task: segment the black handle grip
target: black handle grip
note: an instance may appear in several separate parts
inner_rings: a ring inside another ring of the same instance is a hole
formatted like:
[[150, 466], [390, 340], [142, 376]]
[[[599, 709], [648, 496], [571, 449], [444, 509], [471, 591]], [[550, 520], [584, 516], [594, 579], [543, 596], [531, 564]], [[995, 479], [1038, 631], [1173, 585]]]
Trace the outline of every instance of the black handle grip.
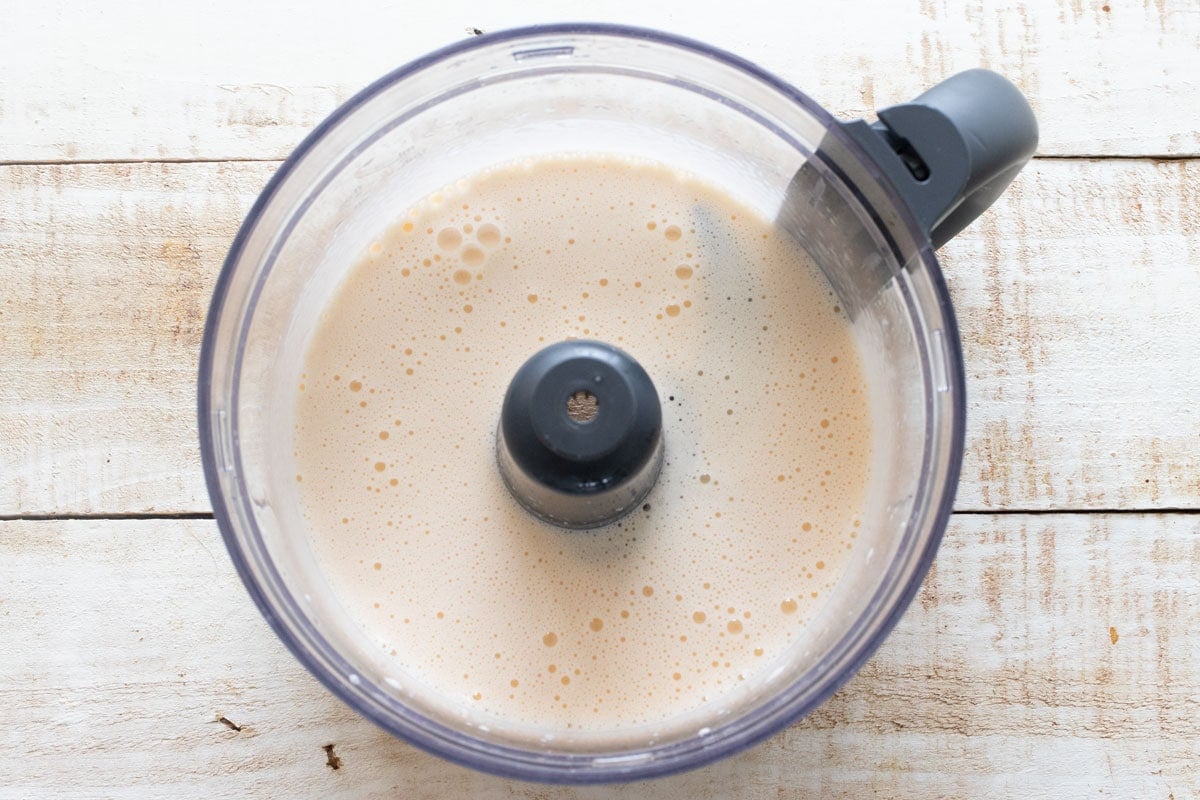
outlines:
[[1019, 90], [999, 74], [975, 68], [950, 77], [907, 103], [880, 110], [877, 124], [858, 120], [843, 124], [847, 132], [862, 145], [894, 183], [937, 248], [961, 231], [998, 197], [1035, 152], [1038, 139], [1037, 121], [1026, 99]]

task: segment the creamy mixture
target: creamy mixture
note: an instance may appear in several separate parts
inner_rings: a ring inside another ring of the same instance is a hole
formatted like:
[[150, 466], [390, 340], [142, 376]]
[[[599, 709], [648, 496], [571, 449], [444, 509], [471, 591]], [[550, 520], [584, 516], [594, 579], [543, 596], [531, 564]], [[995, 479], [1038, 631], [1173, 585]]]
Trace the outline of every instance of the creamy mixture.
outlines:
[[[297, 394], [294, 434], [295, 476], [313, 549], [345, 606], [383, 651], [443, 701], [527, 725], [597, 731], [653, 722], [715, 703], [770, 668], [799, 636], [838, 578], [855, 540], [867, 479], [870, 430], [864, 377], [850, 328], [822, 276], [782, 230], [721, 192], [660, 165], [602, 157], [565, 156], [503, 166], [470, 177], [418, 203], [373, 243], [330, 300], [310, 344]], [[508, 495], [495, 466], [495, 433], [504, 392], [515, 370], [540, 348], [571, 337], [605, 340], [636, 357], [654, 381], [662, 401], [666, 456], [661, 476], [641, 509], [604, 529], [572, 533], [535, 520]]]

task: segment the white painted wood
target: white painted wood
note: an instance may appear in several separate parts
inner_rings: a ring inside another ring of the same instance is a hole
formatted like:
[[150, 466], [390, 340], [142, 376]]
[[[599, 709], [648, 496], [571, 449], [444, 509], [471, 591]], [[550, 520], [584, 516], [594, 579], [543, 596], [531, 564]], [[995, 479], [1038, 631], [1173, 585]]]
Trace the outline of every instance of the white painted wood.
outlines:
[[275, 166], [268, 164], [140, 165], [0, 167], [0, 366], [0, 513], [127, 512], [207, 509], [196, 434], [195, 389], [199, 344], [215, 274], [246, 210]]
[[968, 377], [967, 455], [957, 508], [1195, 508], [1200, 506], [1200, 416], [1194, 411], [1200, 389], [1200, 162], [1100, 161], [1071, 163], [1036, 161], [989, 213], [945, 247], [942, 258], [961, 326]]
[[[1200, 392], [1200, 361], [1195, 314], [1200, 302], [1200, 167], [1196, 162], [1038, 160], [983, 219], [944, 249], [944, 261], [961, 322], [969, 374], [968, 450], [957, 507], [1022, 509], [1200, 508], [1200, 418], [1193, 409]], [[0, 385], [0, 515], [203, 511], [209, 509], [197, 455], [194, 412], [195, 363], [212, 283], [241, 217], [274, 164], [139, 164], [5, 167], [0, 175], [0, 360], [5, 378]]]
[[838, 114], [850, 117], [905, 100], [952, 72], [980, 65], [1009, 75], [1031, 96], [1042, 125], [1043, 154], [1200, 154], [1196, 99], [1200, 85], [1200, 17], [1194, 0], [1057, 0], [897, 0], [856, 0], [820, 6], [764, 0], [743, 0], [735, 4], [625, 0], [526, 0], [520, 3], [449, 0], [433, 3], [386, 3], [370, 0], [304, 4], [220, 0], [192, 3], [83, 3], [76, 0], [51, 0], [6, 7], [0, 40], [0, 160], [281, 158], [338, 103], [389, 70], [437, 47], [462, 39], [470, 27], [492, 30], [515, 25], [581, 19], [651, 26], [692, 36], [741, 54], [782, 75]]
[[[1190, 798], [1200, 797], [1200, 589], [1200, 518], [1193, 515], [955, 516], [933, 572], [894, 633], [861, 673], [814, 715], [747, 753], [696, 772], [645, 784], [605, 789], [548, 788], [500, 780], [443, 763], [390, 738], [351, 712], [304, 673], [262, 621], [234, 574], [211, 520], [0, 522], [0, 701], [5, 709], [0, 734], [0, 799], [193, 797], [518, 798], [818, 798], [839, 797]], [[331, 743], [341, 767], [332, 771], [323, 748]], [[217, 721], [221, 715], [243, 729], [238, 732]]]

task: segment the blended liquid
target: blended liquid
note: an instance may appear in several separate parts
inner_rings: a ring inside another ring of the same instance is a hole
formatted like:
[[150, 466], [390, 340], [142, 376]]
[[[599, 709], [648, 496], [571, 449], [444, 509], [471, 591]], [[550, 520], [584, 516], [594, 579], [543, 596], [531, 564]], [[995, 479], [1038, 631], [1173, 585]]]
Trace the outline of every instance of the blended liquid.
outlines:
[[[660, 165], [606, 157], [564, 156], [503, 166], [472, 176], [420, 202], [370, 246], [325, 308], [307, 353], [295, 409], [295, 477], [313, 549], [341, 601], [381, 649], [444, 702], [521, 724], [558, 729], [617, 730], [716, 705], [777, 667], [840, 576], [856, 537], [868, 475], [870, 428], [865, 381], [850, 326], [824, 279], [784, 230], [714, 188]], [[517, 367], [545, 345], [571, 338], [599, 339], [623, 348], [641, 363], [656, 384], [663, 407], [665, 464], [644, 506], [605, 528], [573, 533], [536, 520], [507, 493], [495, 461], [495, 434], [505, 390]]]

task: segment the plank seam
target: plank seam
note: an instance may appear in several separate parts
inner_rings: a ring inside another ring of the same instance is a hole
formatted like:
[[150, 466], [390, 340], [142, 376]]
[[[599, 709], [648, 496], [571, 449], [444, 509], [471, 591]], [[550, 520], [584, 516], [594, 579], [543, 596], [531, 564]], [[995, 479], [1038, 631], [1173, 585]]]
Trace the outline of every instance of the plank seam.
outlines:
[[[1167, 508], [1146, 508], [1057, 509], [957, 509], [952, 512], [956, 516], [1043, 516], [1130, 515], [1174, 515], [1189, 516], [1200, 515], [1200, 508], [1173, 507]], [[212, 512], [156, 512], [108, 513], [91, 513], [39, 514], [0, 514], [0, 522], [19, 521], [130, 521], [211, 520], [215, 519]]]
[[172, 520], [212, 520], [215, 516], [210, 512], [174, 512], [156, 513], [152, 512], [144, 513], [101, 513], [34, 514], [0, 514], [0, 522], [17, 521], [113, 521]]
[[1178, 507], [1155, 508], [1149, 507], [1139, 508], [1051, 509], [985, 509], [981, 508], [955, 509], [952, 514], [966, 516], [995, 516], [1018, 515], [1039, 516], [1054, 515], [1200, 515], [1200, 508]]
[[[182, 165], [199, 164], [247, 163], [282, 164], [285, 159], [274, 157], [201, 157], [203, 158], [107, 159], [29, 160], [0, 160], [0, 167], [34, 167], [130, 165], [177, 164]], [[1200, 160], [1200, 153], [1164, 154], [1082, 154], [1043, 154], [1032, 157], [1036, 161], [1130, 161], [1163, 162], [1187, 162]]]

